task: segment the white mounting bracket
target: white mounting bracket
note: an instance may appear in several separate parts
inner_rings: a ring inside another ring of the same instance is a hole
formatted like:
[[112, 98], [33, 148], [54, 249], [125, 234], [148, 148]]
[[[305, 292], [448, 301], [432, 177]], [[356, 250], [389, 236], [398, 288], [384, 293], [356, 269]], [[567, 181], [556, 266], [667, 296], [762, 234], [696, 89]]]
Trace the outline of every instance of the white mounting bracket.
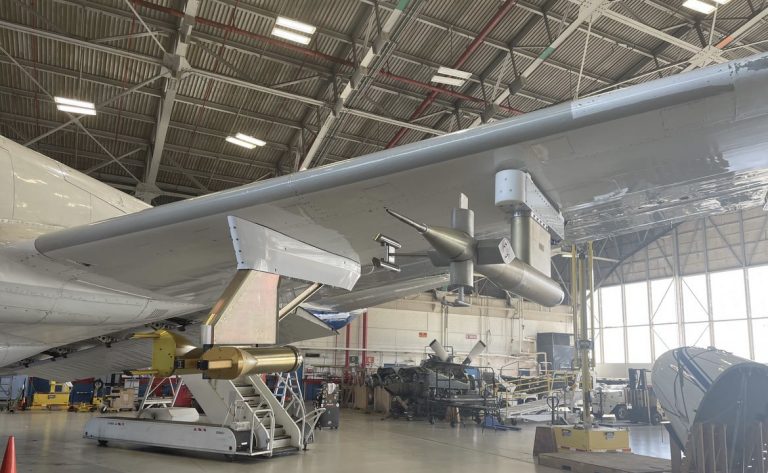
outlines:
[[361, 273], [360, 263], [346, 257], [334, 254], [258, 224], [233, 216], [227, 216], [238, 269], [248, 269], [275, 274], [350, 290], [354, 287]]
[[530, 212], [530, 216], [550, 233], [554, 240], [563, 240], [565, 233], [565, 221], [560, 211], [556, 209], [533, 181], [529, 173], [519, 170], [512, 169], [497, 172], [495, 178], [495, 205], [511, 212], [521, 210]]
[[201, 341], [204, 346], [219, 345], [277, 344], [278, 313], [277, 308], [278, 277], [283, 276], [352, 290], [360, 275], [360, 264], [348, 258], [331, 253], [250, 221], [234, 216], [228, 216], [229, 228], [237, 263], [237, 273], [214, 305], [201, 331]]

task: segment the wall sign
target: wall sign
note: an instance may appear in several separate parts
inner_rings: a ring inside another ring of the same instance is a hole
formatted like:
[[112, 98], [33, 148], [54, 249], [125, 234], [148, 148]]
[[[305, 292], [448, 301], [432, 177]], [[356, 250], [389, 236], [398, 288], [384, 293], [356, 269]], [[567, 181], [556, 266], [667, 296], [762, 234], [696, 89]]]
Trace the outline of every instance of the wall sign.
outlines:
[[427, 338], [428, 334], [427, 332], [419, 332], [418, 334], [419, 338]]
[[477, 334], [466, 334], [466, 339], [469, 340], [477, 340], [478, 336]]

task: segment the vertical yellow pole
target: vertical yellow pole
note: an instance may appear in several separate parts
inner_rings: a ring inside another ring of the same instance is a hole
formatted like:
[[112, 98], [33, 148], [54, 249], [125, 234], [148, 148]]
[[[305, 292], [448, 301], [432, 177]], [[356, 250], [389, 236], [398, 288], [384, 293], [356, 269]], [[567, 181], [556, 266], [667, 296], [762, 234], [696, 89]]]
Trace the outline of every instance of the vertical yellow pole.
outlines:
[[578, 270], [578, 262], [576, 249], [575, 245], [571, 247], [571, 289], [570, 293], [572, 309], [573, 330], [574, 348], [574, 358], [573, 367], [578, 366], [578, 319], [579, 297]]
[[587, 287], [587, 280], [588, 268], [586, 255], [582, 253], [578, 258], [579, 265], [580, 307], [579, 313], [580, 325], [580, 338], [578, 343], [582, 374], [582, 380], [581, 384], [583, 399], [583, 405], [582, 420], [585, 428], [589, 428], [592, 423], [591, 400], [591, 384], [590, 361], [589, 357], [590, 351], [590, 347], [586, 345], [588, 334]]
[[596, 359], [595, 355], [596, 351], [595, 342], [595, 314], [594, 291], [594, 275], [593, 271], [594, 267], [593, 241], [589, 241], [587, 244], [588, 255], [587, 270], [587, 276], [589, 287], [589, 301], [590, 323], [590, 339], [592, 343], [591, 355], [591, 365], [594, 369]]

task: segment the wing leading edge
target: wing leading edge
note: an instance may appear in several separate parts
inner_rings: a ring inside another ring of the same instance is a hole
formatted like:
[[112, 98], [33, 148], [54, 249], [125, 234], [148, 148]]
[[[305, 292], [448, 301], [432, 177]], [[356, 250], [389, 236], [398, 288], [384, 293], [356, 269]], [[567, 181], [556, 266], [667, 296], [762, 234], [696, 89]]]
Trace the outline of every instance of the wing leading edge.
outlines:
[[[425, 242], [382, 215], [384, 207], [403, 208], [413, 217], [426, 222], [445, 219], [458, 193], [468, 194], [476, 213], [476, 234], [484, 237], [505, 236], [508, 232], [505, 213], [494, 206], [492, 178], [499, 169], [526, 169], [567, 218], [566, 238], [576, 241], [627, 232], [643, 226], [666, 224], [694, 215], [763, 204], [768, 173], [768, 137], [764, 132], [768, 125], [768, 54], [711, 67], [548, 108], [470, 130], [465, 130], [346, 161], [96, 223], [63, 230], [38, 237], [34, 245], [40, 253], [59, 261], [88, 263], [88, 271], [139, 287], [199, 302], [215, 300], [212, 281], [225, 281], [234, 269], [226, 218], [233, 216], [262, 225], [326, 251], [360, 263], [378, 255], [379, 247], [370, 238], [379, 231], [394, 235], [411, 251], [425, 250]], [[416, 264], [409, 277], [436, 276], [435, 269]]]

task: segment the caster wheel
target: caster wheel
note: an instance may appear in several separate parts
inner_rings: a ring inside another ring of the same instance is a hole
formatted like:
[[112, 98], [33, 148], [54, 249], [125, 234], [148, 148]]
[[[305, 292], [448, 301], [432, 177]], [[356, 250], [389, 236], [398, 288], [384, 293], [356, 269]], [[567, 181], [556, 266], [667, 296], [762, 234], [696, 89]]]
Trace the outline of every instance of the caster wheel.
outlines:
[[104, 440], [98, 440], [98, 446], [101, 447], [107, 447], [108, 443], [108, 441]]

